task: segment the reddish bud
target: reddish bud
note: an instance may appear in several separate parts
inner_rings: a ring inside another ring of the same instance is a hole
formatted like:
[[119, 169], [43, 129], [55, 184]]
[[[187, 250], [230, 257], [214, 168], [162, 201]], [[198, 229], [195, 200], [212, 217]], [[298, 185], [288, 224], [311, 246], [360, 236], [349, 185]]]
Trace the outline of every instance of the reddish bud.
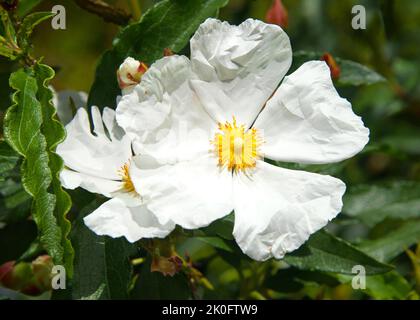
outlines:
[[288, 24], [288, 12], [286, 8], [284, 6], [281, 0], [274, 0], [272, 5], [269, 9], [266, 14], [266, 22], [273, 24], [279, 25], [283, 28], [287, 28]]
[[321, 58], [320, 60], [325, 61], [329, 67], [330, 69], [332, 79], [337, 80], [340, 76], [341, 71], [340, 68], [337, 63], [333, 57], [330, 53], [325, 53]]
[[36, 260], [32, 261], [32, 267], [34, 278], [35, 283], [38, 288], [42, 291], [46, 291], [51, 289], [51, 275], [53, 266], [52, 258], [47, 255], [43, 255], [36, 258]]
[[177, 256], [172, 256], [168, 258], [166, 257], [158, 256], [154, 256], [152, 261], [151, 268], [151, 272], [159, 272], [163, 274], [165, 276], [173, 276], [180, 271], [181, 271], [183, 264], [183, 262], [181, 258]]
[[120, 66], [117, 72], [117, 77], [120, 88], [124, 91], [124, 90], [128, 91], [140, 82], [143, 75], [148, 69], [147, 65], [140, 61], [134, 59], [129, 56]]
[[7, 287], [9, 286], [12, 280], [12, 276], [14, 264], [16, 262], [12, 261], [8, 261], [0, 266], [0, 284], [2, 284]]
[[174, 55], [174, 52], [169, 48], [165, 48], [163, 53], [166, 58], [166, 56], [170, 56]]

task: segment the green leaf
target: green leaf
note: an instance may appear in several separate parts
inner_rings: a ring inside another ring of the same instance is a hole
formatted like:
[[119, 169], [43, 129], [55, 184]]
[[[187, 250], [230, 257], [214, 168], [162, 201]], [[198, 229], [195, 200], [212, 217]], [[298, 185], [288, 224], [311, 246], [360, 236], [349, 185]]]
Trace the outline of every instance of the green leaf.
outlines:
[[278, 292], [295, 292], [300, 290], [305, 287], [303, 282], [314, 282], [320, 284], [324, 284], [332, 287], [336, 286], [341, 283], [334, 277], [336, 276], [325, 273], [314, 271], [301, 270], [291, 267], [290, 268], [280, 269], [276, 273], [272, 275], [268, 275], [265, 281], [267, 287]]
[[200, 229], [206, 236], [218, 236], [224, 239], [229, 240], [233, 240], [233, 231], [234, 219], [234, 215], [232, 212], [231, 214], [221, 219], [215, 221], [208, 226], [204, 228]]
[[42, 131], [45, 137], [47, 146], [47, 150], [49, 158], [49, 167], [51, 171], [52, 179], [51, 183], [52, 191], [56, 198], [54, 213], [57, 223], [61, 230], [61, 244], [64, 250], [63, 257], [63, 261], [67, 274], [71, 279], [73, 272], [73, 267], [74, 251], [68, 236], [72, 225], [66, 217], [71, 207], [71, 197], [62, 189], [60, 181], [59, 175], [64, 166], [63, 161], [59, 155], [55, 153], [56, 146], [65, 139], [66, 134], [63, 126], [58, 120], [56, 116], [56, 108], [52, 105], [53, 94], [48, 84], [55, 74], [53, 69], [46, 65], [40, 64], [35, 64], [34, 69], [38, 85], [38, 98], [42, 106], [43, 124]]
[[234, 251], [227, 241], [223, 240], [222, 238], [216, 237], [196, 237], [197, 240], [201, 241], [210, 245], [216, 248], [224, 250], [228, 252], [234, 252]]
[[150, 259], [148, 259], [142, 267], [133, 289], [130, 295], [132, 299], [191, 299], [191, 290], [188, 284], [188, 280], [184, 274], [178, 273], [173, 276], [165, 276], [159, 272], [150, 272]]
[[402, 253], [411, 246], [419, 242], [420, 242], [420, 220], [412, 221], [407, 222], [393, 231], [378, 239], [372, 240], [367, 240], [361, 243], [358, 247], [361, 250], [380, 261], [388, 262]]
[[20, 47], [24, 50], [28, 48], [29, 44], [29, 39], [35, 27], [42, 22], [54, 16], [55, 15], [51, 12], [36, 12], [30, 14], [24, 18], [17, 34], [17, 40]]
[[344, 203], [343, 212], [348, 215], [357, 219], [369, 226], [373, 226], [387, 218], [407, 219], [415, 217], [420, 217], [420, 183], [407, 181], [395, 181], [387, 184], [377, 184], [363, 185], [350, 188], [344, 197]]
[[[334, 57], [341, 71], [339, 79], [337, 80], [337, 84], [343, 86], [353, 86], [368, 85], [380, 82], [387, 81], [384, 77], [371, 69], [363, 65], [353, 61], [342, 59], [338, 57]], [[293, 65], [291, 70], [295, 70], [301, 65], [305, 62], [312, 60], [320, 60], [323, 54], [319, 52], [298, 51], [293, 54]]]
[[[16, 260], [25, 252], [30, 245], [32, 241], [34, 241], [37, 235], [37, 230], [36, 226], [33, 221], [26, 220], [18, 223], [6, 225], [4, 228], [0, 228], [0, 242], [2, 245], [2, 247], [0, 251], [0, 265], [7, 261]], [[4, 245], [2, 244], [10, 244], [8, 245]]]
[[17, 12], [20, 17], [24, 16], [30, 12], [33, 8], [40, 4], [43, 0], [20, 0], [17, 8]]
[[63, 164], [61, 159], [54, 152], [56, 145], [64, 139], [65, 135], [62, 125], [54, 119], [55, 109], [51, 104], [52, 94], [48, 86], [48, 82], [54, 75], [53, 70], [45, 65], [35, 65], [33, 69], [19, 70], [12, 74], [10, 80], [10, 86], [17, 91], [13, 96], [13, 104], [7, 111], [4, 122], [4, 133], [7, 140], [14, 150], [24, 157], [21, 167], [22, 183], [25, 190], [33, 199], [32, 209], [33, 217], [39, 229], [41, 243], [54, 260], [54, 263], [64, 265], [68, 276], [72, 277], [72, 270], [73, 250], [67, 236], [70, 226], [65, 216], [71, 205], [70, 198], [61, 188], [58, 176]]
[[9, 15], [6, 10], [5, 11], [1, 5], [0, 8], [0, 22], [1, 20], [0, 29], [0, 55], [8, 58], [11, 60], [15, 60], [21, 52], [16, 43], [16, 33], [12, 23], [10, 19]]
[[14, 150], [24, 157], [21, 167], [22, 180], [22, 184], [26, 191], [33, 198], [32, 213], [34, 219], [38, 227], [41, 242], [47, 251], [53, 258], [55, 264], [63, 264], [63, 257], [64, 251], [61, 244], [62, 234], [60, 227], [58, 226], [54, 211], [56, 200], [54, 194], [47, 192], [52, 180], [51, 170], [48, 166], [49, 159], [46, 139], [40, 130], [43, 123], [42, 105], [37, 98], [38, 89], [37, 80], [30, 74], [32, 70], [26, 70], [20, 69], [11, 75], [10, 80], [10, 86], [16, 91], [13, 96], [13, 104], [8, 110], [5, 116], [4, 123], [4, 134], [7, 141], [12, 146]]
[[[1, 73], [0, 71], [0, 87], [2, 88], [0, 91], [0, 109], [1, 111], [5, 110], [9, 107], [11, 103], [11, 99], [10, 99], [12, 92], [11, 87], [10, 89], [9, 84], [10, 72], [6, 71], [2, 71]], [[1, 120], [0, 123], [2, 122]]]
[[[366, 277], [366, 289], [362, 291], [375, 299], [406, 299], [412, 291], [412, 287], [405, 278], [395, 271], [392, 271], [387, 273], [379, 275], [375, 275]], [[343, 283], [351, 283], [353, 276], [341, 275], [337, 275], [338, 280]]]
[[300, 248], [285, 257], [284, 261], [297, 268], [304, 270], [312, 270], [348, 274], [352, 274], [352, 268], [356, 265], [363, 265], [366, 270], [366, 274], [375, 274], [384, 273], [392, 270], [392, 267], [384, 264], [367, 255], [347, 242], [321, 230], [311, 236], [309, 240]]
[[1, 34], [6, 40], [10, 41], [14, 41], [16, 36], [16, 33], [12, 22], [7, 11], [0, 6], [0, 10], [1, 28]]
[[8, 179], [0, 183], [0, 222], [11, 223], [15, 223], [21, 221], [26, 220], [30, 213], [31, 201], [31, 197], [24, 189], [21, 183], [16, 181], [12, 178], [8, 178]]
[[123, 238], [115, 239], [103, 236], [99, 236], [85, 226], [83, 219], [86, 213], [91, 213], [99, 204], [95, 201], [85, 208], [79, 217], [74, 222], [71, 234], [72, 242], [75, 250], [74, 271], [72, 294], [72, 299], [83, 299], [96, 297], [98, 299], [124, 299], [128, 298], [128, 291], [132, 269], [129, 258], [135, 248]]
[[0, 140], [0, 181], [4, 179], [5, 175], [16, 166], [18, 159], [19, 161], [19, 156], [4, 140]]
[[140, 21], [129, 26], [122, 30], [115, 40], [113, 48], [105, 53], [102, 57], [97, 68], [94, 83], [89, 94], [88, 105], [96, 105], [100, 107], [114, 107], [116, 97], [121, 93], [117, 83], [116, 74], [117, 69], [126, 57], [131, 56], [140, 60], [148, 64], [152, 63], [163, 56], [163, 50], [168, 47], [174, 52], [178, 52], [186, 46], [191, 36], [205, 19], [211, 16], [214, 16], [218, 9], [226, 5], [229, 0], [162, 0], [146, 12], [142, 17]]

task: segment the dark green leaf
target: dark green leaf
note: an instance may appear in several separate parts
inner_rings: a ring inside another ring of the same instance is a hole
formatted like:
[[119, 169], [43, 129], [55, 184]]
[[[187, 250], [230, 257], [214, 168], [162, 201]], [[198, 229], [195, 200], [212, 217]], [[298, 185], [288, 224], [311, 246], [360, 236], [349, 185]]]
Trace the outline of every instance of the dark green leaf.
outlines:
[[300, 270], [292, 267], [290, 268], [282, 269], [278, 271], [273, 275], [269, 275], [265, 281], [267, 287], [278, 292], [295, 292], [303, 288], [304, 286], [303, 282], [315, 282], [319, 284], [324, 284], [333, 287], [338, 285], [339, 281], [333, 276], [325, 273], [314, 271]]
[[188, 284], [188, 281], [185, 275], [181, 273], [176, 274], [172, 277], [170, 276], [165, 276], [159, 272], [150, 272], [150, 261], [148, 260], [144, 264], [134, 287], [131, 293], [131, 299], [187, 299], [191, 298], [191, 291]]
[[0, 140], [0, 181], [4, 179], [5, 175], [16, 166], [18, 159], [19, 161], [19, 156], [4, 140]]
[[384, 273], [391, 270], [391, 266], [383, 264], [359, 250], [347, 242], [321, 230], [311, 236], [309, 240], [300, 248], [285, 257], [284, 261], [293, 266], [303, 270], [313, 270], [338, 273], [347, 274], [352, 274], [352, 268], [356, 265], [363, 265], [366, 270], [366, 274], [373, 274]]
[[[84, 215], [90, 213], [98, 206], [98, 202], [94, 202], [83, 211], [78, 219], [74, 221], [73, 227], [71, 233], [72, 242], [75, 250], [74, 273], [72, 295], [73, 299], [85, 299], [95, 297], [99, 299], [126, 299], [128, 296], [128, 289], [131, 277], [132, 268], [130, 263], [129, 256], [133, 251], [133, 245], [129, 244], [124, 238], [114, 239], [103, 236], [98, 236], [85, 226], [83, 219]], [[103, 286], [103, 290], [99, 289]]]
[[[17, 181], [12, 177], [10, 177], [3, 181], [0, 182], [0, 221], [7, 223], [15, 223], [27, 219], [30, 213], [31, 197], [24, 189], [21, 183]], [[8, 173], [10, 176], [17, 174], [16, 169]]]
[[228, 240], [233, 240], [233, 233], [234, 217], [233, 213], [221, 219], [214, 221], [213, 223], [206, 227], [201, 229], [201, 231], [203, 231], [206, 236], [218, 236]]
[[[385, 81], [387, 80], [382, 76], [376, 72], [365, 66], [356, 62], [334, 57], [341, 71], [339, 79], [337, 81], [337, 85], [348, 86], [352, 86], [367, 85]], [[316, 52], [298, 51], [293, 54], [293, 65], [291, 70], [295, 70], [306, 61], [315, 60], [320, 60], [323, 54], [324, 53]]]
[[388, 218], [406, 219], [416, 217], [420, 217], [420, 182], [396, 181], [391, 183], [375, 185], [375, 184], [357, 186], [349, 189], [344, 197], [344, 203], [343, 212], [361, 221], [369, 226], [373, 226], [378, 223]]
[[158, 3], [143, 15], [140, 21], [125, 28], [114, 41], [114, 47], [103, 55], [97, 69], [94, 83], [89, 94], [88, 105], [96, 105], [100, 107], [115, 107], [115, 98], [121, 93], [117, 83], [116, 74], [116, 70], [126, 57], [131, 56], [145, 62], [145, 63], [150, 64], [163, 56], [163, 50], [168, 47], [174, 52], [178, 52], [188, 43], [189, 39], [203, 21], [210, 16], [214, 16], [217, 10], [227, 4], [228, 0], [163, 0]]
[[32, 241], [34, 241], [37, 235], [37, 229], [35, 223], [32, 221], [27, 220], [13, 224], [6, 225], [6, 226], [0, 229], [0, 243], [2, 244], [0, 252], [0, 265], [7, 261], [16, 260], [27, 250], [30, 245]]
[[197, 237], [195, 238], [214, 247], [220, 249], [224, 250], [228, 252], [234, 252], [234, 251], [227, 241], [223, 240], [222, 238], [216, 237]]
[[388, 262], [402, 253], [408, 248], [416, 243], [420, 242], [420, 220], [415, 221], [409, 221], [393, 231], [378, 239], [365, 241], [358, 246], [360, 250], [381, 261]]

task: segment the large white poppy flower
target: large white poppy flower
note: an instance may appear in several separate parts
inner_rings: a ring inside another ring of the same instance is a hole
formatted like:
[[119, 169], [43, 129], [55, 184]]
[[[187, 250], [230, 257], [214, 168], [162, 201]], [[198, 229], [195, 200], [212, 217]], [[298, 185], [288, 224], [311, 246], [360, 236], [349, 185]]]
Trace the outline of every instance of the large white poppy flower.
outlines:
[[92, 107], [91, 112], [94, 126], [92, 134], [90, 127], [88, 115], [84, 108], [79, 108], [73, 120], [66, 126], [67, 136], [64, 142], [57, 147], [57, 153], [64, 159], [65, 167], [61, 173], [60, 178], [64, 187], [70, 189], [81, 187], [93, 193], [98, 193], [111, 198], [84, 219], [85, 224], [97, 234], [115, 237], [125, 236], [129, 242], [133, 242], [145, 237], [165, 237], [175, 226], [171, 222], [161, 225], [156, 218], [149, 210], [130, 179], [129, 168], [135, 160], [132, 156], [131, 143], [130, 139], [118, 125], [115, 120], [115, 111], [105, 107], [102, 117], [97, 107]]
[[203, 227], [231, 212], [235, 211], [234, 237], [243, 251], [254, 259], [265, 260], [271, 257], [280, 258], [302, 245], [310, 235], [323, 227], [340, 212], [345, 186], [343, 182], [330, 176], [285, 169], [264, 162], [263, 157], [278, 161], [319, 164], [341, 161], [358, 153], [368, 141], [369, 132], [359, 117], [354, 114], [349, 102], [339, 96], [332, 83], [329, 69], [323, 61], [309, 61], [293, 73], [283, 79], [291, 64], [292, 54], [289, 38], [280, 27], [249, 19], [237, 27], [214, 19], [209, 19], [200, 26], [191, 40], [191, 60], [181, 56], [166, 57], [154, 63], [131, 94], [123, 96], [117, 107], [117, 121], [134, 141], [134, 149], [141, 148], [148, 156], [130, 170], [134, 185], [145, 198], [152, 200], [149, 207], [163, 224], [172, 222], [188, 229]]

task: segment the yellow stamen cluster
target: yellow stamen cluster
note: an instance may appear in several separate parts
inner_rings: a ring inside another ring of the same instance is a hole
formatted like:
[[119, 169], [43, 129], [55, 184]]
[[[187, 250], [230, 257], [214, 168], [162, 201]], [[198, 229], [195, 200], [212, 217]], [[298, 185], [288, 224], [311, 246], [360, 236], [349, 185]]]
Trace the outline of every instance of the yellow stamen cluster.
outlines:
[[118, 172], [122, 179], [122, 186], [123, 190], [129, 193], [136, 192], [135, 189], [134, 185], [131, 179], [129, 172], [130, 162], [128, 162], [124, 164]]
[[219, 167], [226, 167], [230, 170], [238, 171], [256, 167], [256, 160], [260, 158], [259, 151], [259, 146], [262, 144], [257, 129], [253, 128], [246, 130], [244, 125], [237, 125], [236, 119], [234, 117], [232, 123], [227, 122], [223, 124], [219, 123], [218, 127], [219, 131], [215, 134], [215, 138], [211, 142], [215, 147], [215, 151], [218, 157], [218, 163]]

